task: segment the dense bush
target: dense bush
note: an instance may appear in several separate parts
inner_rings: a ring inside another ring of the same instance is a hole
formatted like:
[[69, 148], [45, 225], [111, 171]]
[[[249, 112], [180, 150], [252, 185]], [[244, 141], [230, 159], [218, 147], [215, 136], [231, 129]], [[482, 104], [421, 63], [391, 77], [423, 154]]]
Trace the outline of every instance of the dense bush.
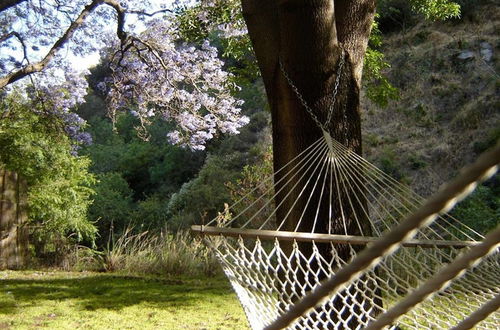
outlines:
[[461, 17], [466, 17], [471, 14], [475, 12], [478, 7], [479, 6], [485, 4], [491, 3], [492, 4], [499, 4], [494, 0], [455, 0], [453, 1], [457, 3], [460, 5], [461, 9]]
[[452, 18], [459, 18], [463, 11], [473, 7], [470, 3], [478, 3], [485, 0], [407, 0], [379, 0], [377, 3], [377, 10], [379, 17], [380, 29], [384, 32], [390, 32], [404, 30], [416, 24], [421, 16], [428, 20], [444, 20]]
[[89, 208], [89, 218], [95, 222], [99, 232], [99, 237], [97, 241], [99, 246], [104, 246], [112, 237], [114, 233], [122, 233], [131, 221], [131, 216], [133, 209], [132, 198], [133, 192], [129, 187], [127, 181], [124, 180], [120, 173], [114, 172], [109, 172], [97, 175], [98, 180], [94, 187], [96, 193], [93, 202]]
[[175, 230], [186, 227], [192, 224], [209, 220], [216, 216], [218, 211], [222, 211], [223, 205], [231, 199], [228, 189], [224, 183], [236, 180], [239, 175], [239, 171], [243, 167], [242, 162], [241, 155], [236, 154], [223, 157], [217, 156], [210, 156], [198, 174], [196, 178], [184, 184], [180, 190], [172, 196], [168, 204], [168, 213], [172, 218], [169, 226]]
[[378, 22], [379, 22], [381, 31], [385, 33], [395, 31], [404, 30], [414, 25], [417, 21], [415, 16], [412, 11], [411, 4], [406, 0], [380, 0], [377, 4], [377, 11], [379, 15]]
[[474, 193], [460, 203], [453, 209], [451, 214], [460, 221], [483, 235], [497, 226], [500, 222], [500, 180], [498, 175], [486, 183], [477, 187]]

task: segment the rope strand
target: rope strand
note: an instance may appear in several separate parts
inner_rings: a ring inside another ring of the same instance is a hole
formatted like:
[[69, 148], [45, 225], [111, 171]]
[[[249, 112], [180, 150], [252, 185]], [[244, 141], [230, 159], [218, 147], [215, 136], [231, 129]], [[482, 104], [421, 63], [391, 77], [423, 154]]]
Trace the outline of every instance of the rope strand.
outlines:
[[407, 218], [395, 228], [370, 247], [364, 250], [350, 263], [339, 271], [332, 277], [317, 287], [309, 294], [300, 300], [270, 325], [264, 328], [268, 330], [276, 330], [285, 328], [300, 316], [305, 314], [328, 296], [338, 291], [357, 278], [367, 269], [372, 267], [383, 257], [388, 255], [404, 242], [413, 236], [418, 228], [430, 223], [435, 220], [437, 214], [447, 211], [460, 199], [471, 193], [476, 182], [484, 180], [495, 173], [500, 162], [500, 144], [493, 150], [484, 154], [460, 176], [431, 198], [416, 212]]

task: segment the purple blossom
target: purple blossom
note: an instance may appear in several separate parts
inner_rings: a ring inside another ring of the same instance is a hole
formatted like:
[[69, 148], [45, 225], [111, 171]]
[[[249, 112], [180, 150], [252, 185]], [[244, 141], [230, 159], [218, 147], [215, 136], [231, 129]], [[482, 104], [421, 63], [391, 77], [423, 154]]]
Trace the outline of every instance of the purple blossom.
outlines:
[[219, 33], [222, 38], [226, 38], [226, 39], [234, 37], [238, 37], [243, 36], [248, 34], [248, 30], [244, 27], [240, 27], [240, 28], [236, 27], [233, 23], [228, 23], [220, 24], [217, 26], [217, 30], [219, 30]]
[[169, 142], [173, 144], [177, 144], [181, 143], [182, 139], [179, 131], [172, 131], [174, 132], [169, 132], [167, 135]]
[[87, 94], [88, 84], [84, 74], [88, 72], [79, 73], [68, 67], [64, 67], [60, 70], [53, 67], [43, 73], [42, 79], [36, 79], [37, 89], [29, 88], [26, 89], [29, 97], [38, 100], [45, 112], [60, 119], [63, 124], [64, 131], [69, 136], [73, 143], [73, 152], [76, 153], [80, 146], [92, 144], [92, 139], [90, 134], [84, 131], [87, 122], [77, 114], [72, 111], [80, 104], [85, 102], [84, 96]]
[[240, 114], [243, 101], [237, 99], [230, 93], [237, 87], [230, 81], [231, 75], [223, 70], [224, 63], [218, 58], [217, 49], [205, 41], [200, 48], [185, 44], [179, 46], [176, 42], [177, 37], [175, 27], [164, 21], [157, 21], [149, 25], [149, 29], [140, 38], [146, 41], [149, 47], [154, 47], [155, 53], [141, 52], [140, 58], [134, 46], [124, 55], [120, 62], [111, 62], [113, 74], [107, 84], [109, 105], [113, 112], [122, 108], [133, 109], [143, 124], [147, 124], [153, 115], [176, 123], [177, 129], [167, 134], [168, 140], [172, 143], [187, 146], [194, 150], [204, 150], [204, 144], [219, 132], [231, 134], [237, 134], [240, 127], [248, 123], [248, 118]]

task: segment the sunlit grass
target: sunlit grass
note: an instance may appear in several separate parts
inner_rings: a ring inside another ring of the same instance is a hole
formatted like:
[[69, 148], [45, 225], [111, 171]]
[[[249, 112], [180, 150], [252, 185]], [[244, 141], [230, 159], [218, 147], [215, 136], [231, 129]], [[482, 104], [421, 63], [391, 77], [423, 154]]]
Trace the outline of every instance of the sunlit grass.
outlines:
[[248, 329], [246, 319], [240, 306], [226, 279], [222, 278], [197, 279], [193, 278], [156, 279], [93, 273], [47, 272], [0, 272], [0, 329], [31, 329], [40, 327], [54, 329], [233, 329]]

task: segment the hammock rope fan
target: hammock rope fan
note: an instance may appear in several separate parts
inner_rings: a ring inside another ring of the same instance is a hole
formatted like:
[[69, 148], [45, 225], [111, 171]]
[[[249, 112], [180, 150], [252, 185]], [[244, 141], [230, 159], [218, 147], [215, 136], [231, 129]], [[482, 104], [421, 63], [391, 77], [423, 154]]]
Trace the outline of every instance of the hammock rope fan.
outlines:
[[[250, 325], [254, 329], [263, 329], [289, 310], [296, 302], [306, 296], [326, 278], [333, 276], [359, 254], [361, 250], [375, 241], [422, 205], [425, 200], [337, 141], [321, 126], [323, 136], [241, 199], [226, 209], [204, 226], [192, 226], [192, 231], [201, 234], [206, 244], [213, 249], [243, 307]], [[484, 237], [448, 214], [442, 214], [431, 223], [415, 232], [412, 238], [391, 254], [378, 260], [376, 267], [364, 271], [358, 278], [325, 299], [311, 311], [299, 317], [290, 325], [289, 329], [361, 329], [402, 300], [423, 282], [431, 278], [445, 265], [452, 262], [459, 254], [477, 245]], [[437, 294], [432, 296], [400, 317], [396, 323], [389, 325], [389, 329], [445, 329], [458, 324], [500, 294], [500, 280], [499, 253], [496, 251], [482, 259], [478, 264]], [[500, 314], [497, 310], [477, 325], [477, 329], [496, 329], [500, 323]], [[283, 72], [293, 89], [293, 83], [281, 66]], [[337, 72], [342, 70], [343, 55]], [[338, 229], [339, 223], [342, 229], [340, 235]], [[308, 105], [300, 98], [307, 110]]]

